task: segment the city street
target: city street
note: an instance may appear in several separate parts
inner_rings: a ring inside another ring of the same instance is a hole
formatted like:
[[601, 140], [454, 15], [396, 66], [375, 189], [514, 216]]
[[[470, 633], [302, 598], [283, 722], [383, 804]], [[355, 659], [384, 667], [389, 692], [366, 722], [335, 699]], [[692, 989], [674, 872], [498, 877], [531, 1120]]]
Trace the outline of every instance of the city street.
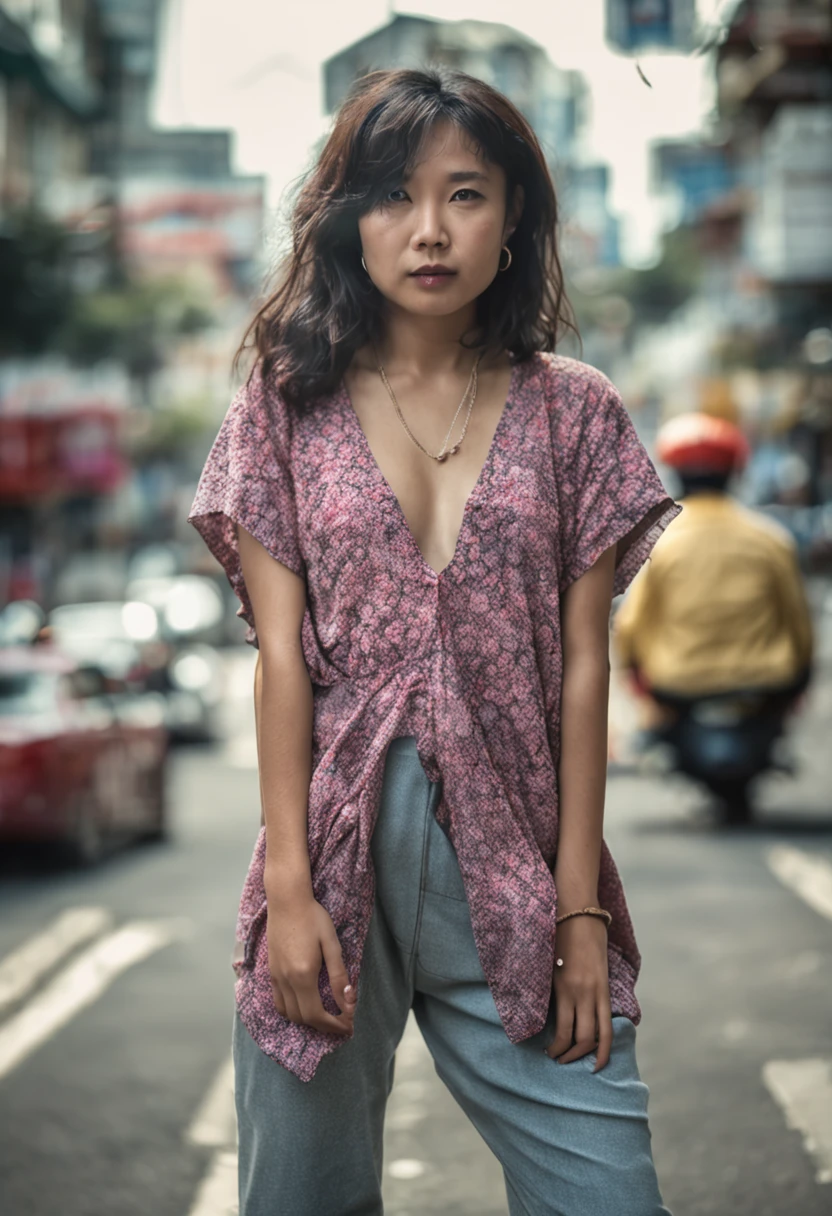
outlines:
[[[234, 1210], [236, 1181], [229, 1045], [232, 1005], [230, 960], [236, 904], [259, 817], [249, 692], [254, 653], [242, 650], [229, 656], [229, 742], [216, 752], [196, 748], [177, 751], [172, 769], [173, 834], [170, 843], [126, 850], [89, 874], [63, 873], [20, 857], [5, 860], [0, 880], [0, 1186], [4, 1216], [221, 1216]], [[655, 1157], [665, 1201], [676, 1216], [822, 1216], [832, 1203], [832, 1027], [832, 836], [830, 732], [832, 721], [832, 653], [824, 637], [825, 659], [794, 740], [801, 768], [798, 778], [771, 780], [763, 792], [758, 823], [749, 830], [715, 830], [703, 796], [680, 781], [640, 776], [620, 755], [611, 766], [605, 834], [622, 873], [644, 958], [638, 991], [644, 1014], [638, 1036], [642, 1077], [649, 1085]], [[444, 1089], [411, 1019], [397, 1058], [396, 1083], [388, 1114], [385, 1168], [386, 1210], [393, 1216], [497, 1216], [506, 1212], [501, 1169]], [[612, 708], [613, 741], [621, 740], [629, 710], [619, 689]]]
[[[355, 775], [412, 696], [415, 731], [431, 723], [469, 881], [493, 861], [501, 892], [478, 894], [480, 948], [504, 1022], [530, 1030], [523, 1002], [547, 996], [549, 975], [530, 975], [519, 938], [543, 939], [527, 825], [555, 842], [557, 782], [544, 763], [556, 749], [599, 790], [607, 773], [604, 838], [620, 875], [640, 954], [636, 1048], [661, 1195], [670, 1216], [832, 1216], [832, 1], [820, 0], [620, 0], [431, 4], [182, 0], [0, 0], [0, 896], [0, 1216], [240, 1216], [233, 1044], [236, 916], [262, 819], [253, 698], [256, 649], [304, 582], [303, 657], [320, 687], [355, 680], [320, 699], [325, 811], [316, 878], [346, 944], [356, 867], [339, 853], [345, 826], [368, 845], [367, 799], [349, 802]], [[501, 1162], [445, 1086], [406, 1000], [385, 1124], [382, 1190], [385, 1216], [509, 1216]], [[576, 1136], [570, 1073], [531, 1044], [552, 1119], [540, 1138], [553, 1183], [509, 1185], [543, 1216], [631, 1216], [635, 1152], [594, 1197], [584, 1171], [593, 1135]], [[594, 887], [583, 825], [561, 822], [558, 914], [581, 913]], [[266, 1216], [369, 1216], [347, 1178], [321, 1203], [297, 1177], [296, 1198], [270, 1178]], [[579, 1058], [598, 1106], [596, 1142], [610, 1146], [622, 1125], [618, 1073]], [[605, 750], [606, 648], [600, 560], [614, 547], [617, 592], [639, 565], [650, 571], [610, 613], [609, 739]], [[498, 1099], [513, 1081], [529, 1109], [538, 1098], [507, 1038]], [[448, 903], [411, 926], [437, 925], [457, 980], [462, 974]], [[293, 1169], [311, 1136], [292, 1113], [272, 1120], [275, 1143], [291, 1127]], [[558, 928], [564, 984], [593, 970]], [[576, 1200], [554, 1133], [564, 1127], [581, 1189]], [[359, 1096], [337, 1112], [336, 1135], [361, 1116]], [[597, 893], [621, 926], [620, 884]], [[596, 564], [594, 574], [566, 612], [563, 592]], [[297, 1080], [256, 1051], [272, 1082]], [[340, 1159], [308, 1153], [328, 1181]], [[440, 979], [422, 936], [412, 953]]]

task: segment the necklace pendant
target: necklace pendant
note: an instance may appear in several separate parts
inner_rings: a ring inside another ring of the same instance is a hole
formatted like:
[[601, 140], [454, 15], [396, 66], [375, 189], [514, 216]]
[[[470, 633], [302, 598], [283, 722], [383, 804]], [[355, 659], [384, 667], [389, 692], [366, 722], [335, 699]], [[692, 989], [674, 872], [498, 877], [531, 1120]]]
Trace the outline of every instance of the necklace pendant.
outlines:
[[459, 447], [459, 442], [452, 447], [448, 451], [447, 455], [453, 455], [458, 451]]
[[434, 457], [439, 462], [444, 462], [449, 454], [448, 452], [441, 452]]

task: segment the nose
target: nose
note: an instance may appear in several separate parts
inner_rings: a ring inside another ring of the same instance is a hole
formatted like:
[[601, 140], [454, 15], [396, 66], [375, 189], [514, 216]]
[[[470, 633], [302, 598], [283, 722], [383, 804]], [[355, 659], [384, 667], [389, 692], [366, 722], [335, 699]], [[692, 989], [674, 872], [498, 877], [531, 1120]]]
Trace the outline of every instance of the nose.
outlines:
[[449, 243], [441, 209], [435, 202], [426, 201], [414, 210], [415, 221], [411, 239], [411, 248], [418, 251], [428, 248], [445, 248]]

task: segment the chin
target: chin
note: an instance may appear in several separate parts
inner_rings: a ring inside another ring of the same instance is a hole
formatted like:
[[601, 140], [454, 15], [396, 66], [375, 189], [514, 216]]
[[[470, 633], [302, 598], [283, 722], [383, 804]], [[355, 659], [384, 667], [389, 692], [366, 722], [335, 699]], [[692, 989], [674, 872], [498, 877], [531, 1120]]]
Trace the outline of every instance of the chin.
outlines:
[[456, 292], [445, 291], [434, 294], [418, 290], [404, 294], [392, 300], [401, 310], [420, 316], [449, 316], [457, 313], [472, 304], [476, 297]]

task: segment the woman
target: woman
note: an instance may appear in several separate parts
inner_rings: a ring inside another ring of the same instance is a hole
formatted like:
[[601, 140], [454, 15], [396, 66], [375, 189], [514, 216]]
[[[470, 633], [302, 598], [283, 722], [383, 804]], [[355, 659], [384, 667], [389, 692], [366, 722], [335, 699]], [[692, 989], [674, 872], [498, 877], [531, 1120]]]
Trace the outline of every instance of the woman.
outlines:
[[411, 1007], [442, 1078], [503, 1165], [512, 1214], [664, 1214], [651, 1156], [646, 1087], [638, 1075], [633, 1039], [641, 1012], [633, 990], [641, 962], [619, 876], [603, 838], [610, 601], [626, 587], [679, 507], [666, 493], [610, 380], [588, 365], [552, 353], [560, 326], [570, 324], [555, 241], [557, 205], [541, 148], [527, 122], [502, 95], [466, 74], [444, 70], [373, 72], [355, 86], [296, 202], [292, 247], [281, 284], [253, 321], [256, 367], [232, 403], [206, 464], [190, 517], [228, 573], [259, 656], [255, 687], [263, 819], [239, 908], [234, 1032], [241, 1216], [381, 1212], [382, 1132], [396, 1049]]

